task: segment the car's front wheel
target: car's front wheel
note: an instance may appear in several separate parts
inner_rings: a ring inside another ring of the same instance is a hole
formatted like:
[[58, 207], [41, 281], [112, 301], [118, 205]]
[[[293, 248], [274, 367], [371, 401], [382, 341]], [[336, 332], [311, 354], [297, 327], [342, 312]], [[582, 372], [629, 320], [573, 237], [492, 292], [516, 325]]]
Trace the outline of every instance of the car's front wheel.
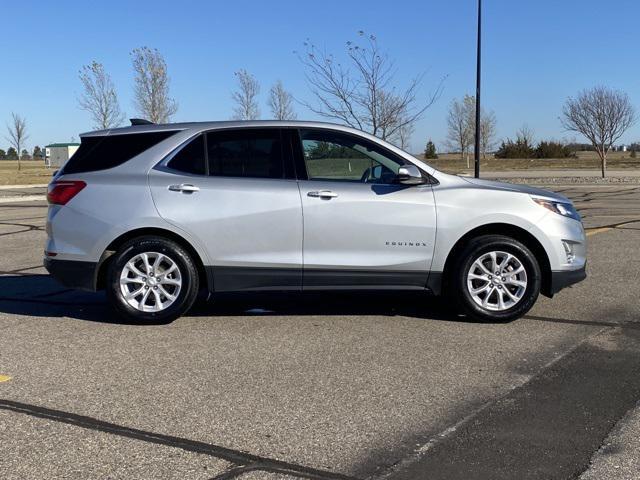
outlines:
[[451, 292], [464, 312], [473, 318], [483, 321], [509, 321], [523, 316], [532, 308], [538, 297], [541, 286], [541, 274], [538, 262], [533, 254], [523, 243], [508, 237], [497, 235], [486, 235], [473, 239], [468, 243], [459, 256], [452, 273], [451, 283], [454, 287]]
[[192, 258], [181, 246], [170, 240], [161, 237], [147, 236], [134, 239], [123, 245], [111, 260], [108, 271], [107, 294], [109, 301], [118, 314], [130, 321], [138, 323], [157, 323], [168, 322], [186, 313], [195, 301], [199, 286], [197, 270]]

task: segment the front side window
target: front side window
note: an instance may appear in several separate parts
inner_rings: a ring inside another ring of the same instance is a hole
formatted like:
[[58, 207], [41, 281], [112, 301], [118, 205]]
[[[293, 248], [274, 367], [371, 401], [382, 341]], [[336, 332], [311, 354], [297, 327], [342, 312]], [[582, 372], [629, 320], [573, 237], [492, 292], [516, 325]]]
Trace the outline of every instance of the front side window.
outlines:
[[393, 184], [400, 168], [405, 161], [388, 153], [383, 149], [368, 141], [354, 136], [338, 132], [318, 130], [302, 130], [300, 131], [306, 169], [309, 180], [322, 180], [385, 184]]
[[284, 168], [283, 145], [280, 129], [244, 129], [230, 131], [216, 131], [207, 133], [207, 148], [209, 175], [216, 176], [265, 178], [284, 179]]

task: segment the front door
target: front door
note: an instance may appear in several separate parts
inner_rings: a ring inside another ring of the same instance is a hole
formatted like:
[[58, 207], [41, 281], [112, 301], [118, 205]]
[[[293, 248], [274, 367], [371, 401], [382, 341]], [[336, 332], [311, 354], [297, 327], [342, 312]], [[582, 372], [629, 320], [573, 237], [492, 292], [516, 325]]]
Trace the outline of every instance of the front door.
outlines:
[[399, 167], [407, 163], [404, 159], [360, 136], [324, 129], [308, 129], [299, 131], [307, 179], [299, 182], [303, 208], [304, 233], [303, 256], [304, 269], [303, 289], [348, 288], [425, 288], [434, 250], [436, 227], [434, 196], [430, 185], [407, 186], [394, 183]]

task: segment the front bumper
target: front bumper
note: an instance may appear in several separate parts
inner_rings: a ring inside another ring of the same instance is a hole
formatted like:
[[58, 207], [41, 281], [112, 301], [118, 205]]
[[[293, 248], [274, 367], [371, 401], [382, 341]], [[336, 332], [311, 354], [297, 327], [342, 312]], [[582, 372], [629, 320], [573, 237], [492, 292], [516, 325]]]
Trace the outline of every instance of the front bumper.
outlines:
[[577, 270], [553, 271], [551, 273], [551, 280], [549, 288], [549, 296], [553, 295], [566, 287], [573, 285], [587, 278], [586, 269], [586, 262], [583, 267]]
[[56, 259], [49, 257], [45, 257], [43, 262], [46, 269], [58, 282], [67, 287], [77, 289], [92, 291], [96, 290], [97, 263], [91, 262]]

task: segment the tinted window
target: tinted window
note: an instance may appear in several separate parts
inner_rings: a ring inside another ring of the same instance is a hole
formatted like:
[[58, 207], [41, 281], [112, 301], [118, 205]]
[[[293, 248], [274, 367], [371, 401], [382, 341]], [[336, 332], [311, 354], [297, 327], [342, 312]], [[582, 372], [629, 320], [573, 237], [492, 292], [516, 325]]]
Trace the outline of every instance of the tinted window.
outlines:
[[279, 129], [242, 129], [244, 130], [211, 132], [207, 133], [207, 150], [209, 166], [209, 174], [213, 176], [222, 176], [268, 178], [284, 178], [284, 161], [281, 134]]
[[68, 161], [63, 168], [63, 173], [77, 173], [108, 169], [122, 164], [172, 135], [177, 131], [155, 132], [88, 137], [82, 138], [80, 147]]
[[305, 166], [309, 180], [321, 180], [344, 181], [385, 184], [394, 183], [399, 167], [404, 164], [403, 160], [394, 156], [371, 142], [354, 136], [331, 131], [315, 130], [301, 130], [301, 137]]
[[203, 134], [198, 136], [180, 149], [168, 163], [168, 167], [182, 172], [203, 175], [205, 174], [205, 161], [204, 138]]

